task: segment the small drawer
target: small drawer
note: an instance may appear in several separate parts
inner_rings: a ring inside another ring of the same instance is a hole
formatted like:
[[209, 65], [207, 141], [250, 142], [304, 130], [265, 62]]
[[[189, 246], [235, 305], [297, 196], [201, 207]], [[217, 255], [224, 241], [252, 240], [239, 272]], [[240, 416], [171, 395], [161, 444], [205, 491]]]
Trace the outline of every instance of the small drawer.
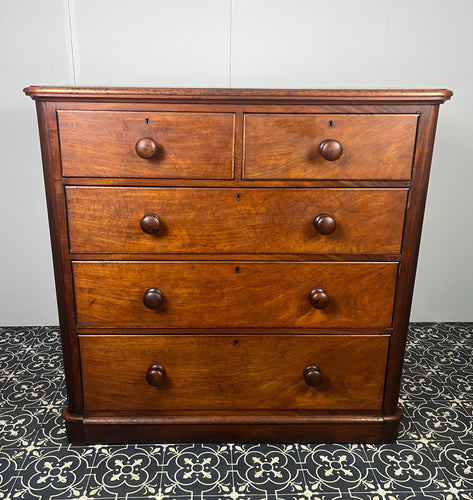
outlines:
[[60, 110], [57, 112], [61, 153], [62, 171], [65, 177], [100, 177], [202, 179], [233, 179], [234, 123], [234, 113], [152, 112], [137, 112]]
[[[67, 186], [66, 190], [69, 224], [70, 250], [77, 253], [174, 253], [325, 254], [400, 254], [407, 193], [407, 189], [285, 189], [153, 188], [81, 187]], [[191, 206], [193, 210], [182, 210]]]
[[308, 409], [365, 410], [380, 410], [382, 406], [384, 380], [389, 340], [388, 336], [243, 336], [237, 337], [216, 335], [211, 337], [171, 336], [80, 336], [80, 350], [85, 411], [167, 410]]
[[276, 179], [321, 180], [325, 179], [348, 180], [410, 180], [417, 123], [417, 114], [396, 115], [382, 114], [351, 115], [337, 114], [245, 114], [244, 151], [244, 178], [253, 180]]
[[102, 261], [74, 261], [73, 271], [77, 321], [78, 327], [101, 328], [115, 327], [134, 328], [222, 328], [226, 327], [263, 328], [369, 327], [389, 327], [392, 322], [393, 305], [398, 264], [390, 263], [210, 262]]

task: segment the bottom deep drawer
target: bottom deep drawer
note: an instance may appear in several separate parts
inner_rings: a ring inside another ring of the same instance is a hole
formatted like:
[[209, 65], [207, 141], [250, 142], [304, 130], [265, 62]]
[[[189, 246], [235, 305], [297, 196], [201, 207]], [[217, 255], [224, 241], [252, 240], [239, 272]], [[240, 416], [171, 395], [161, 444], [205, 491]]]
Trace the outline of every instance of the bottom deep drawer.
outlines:
[[377, 410], [382, 408], [383, 391], [389, 340], [388, 336], [353, 335], [279, 336], [118, 336], [80, 336], [80, 347], [85, 411], [255, 409], [308, 409]]

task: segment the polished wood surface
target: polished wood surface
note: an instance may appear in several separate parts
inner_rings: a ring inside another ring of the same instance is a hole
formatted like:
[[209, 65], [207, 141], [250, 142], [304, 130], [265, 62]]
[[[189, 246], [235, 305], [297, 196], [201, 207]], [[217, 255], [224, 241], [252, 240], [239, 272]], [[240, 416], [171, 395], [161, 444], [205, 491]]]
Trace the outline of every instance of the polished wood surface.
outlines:
[[452, 97], [449, 90], [293, 90], [28, 87], [24, 92], [36, 100], [52, 243], [67, 388], [67, 408], [63, 414], [71, 443], [216, 441], [221, 442], [393, 442], [396, 438], [402, 413], [397, 400], [439, 104]]
[[234, 113], [189, 113], [123, 112], [116, 111], [106, 112], [61, 110], [57, 111], [63, 175], [75, 177], [123, 177], [231, 179], [233, 175]]
[[24, 89], [25, 93], [37, 101], [46, 100], [50, 102], [63, 101], [74, 102], [83, 100], [87, 102], [91, 100], [96, 103], [107, 102], [118, 102], [122, 101], [151, 103], [160, 102], [171, 102], [177, 104], [184, 102], [198, 103], [207, 101], [228, 102], [258, 103], [269, 102], [275, 103], [290, 102], [295, 103], [307, 101], [311, 103], [328, 103], [338, 105], [346, 103], [355, 103], [363, 105], [376, 103], [381, 104], [440, 104], [451, 98], [453, 94], [449, 89], [290, 89], [248, 89], [226, 88], [164, 88], [130, 87], [85, 87], [29, 86]]
[[[245, 146], [244, 179], [409, 179], [411, 174], [413, 151], [416, 137], [417, 115], [413, 114], [396, 115], [382, 114], [377, 115], [285, 114], [247, 114], [245, 118]], [[333, 145], [338, 143], [339, 147]]]
[[[282, 327], [286, 328], [391, 327], [395, 287], [398, 267], [397, 263], [364, 263], [200, 262], [112, 262], [93, 262], [75, 261], [73, 268], [78, 327], [169, 328], [213, 328], [236, 327], [259, 328]], [[150, 288], [159, 288], [163, 295], [162, 305], [154, 311], [143, 306], [143, 294]], [[315, 307], [309, 294], [314, 288], [323, 288], [331, 301]]]
[[[269, 349], [267, 336], [240, 336], [236, 345], [234, 337], [215, 335], [211, 337], [165, 336], [109, 336], [105, 338], [97, 336], [81, 336], [80, 341], [83, 374], [85, 410], [122, 410], [269, 409], [306, 409], [377, 410], [382, 407], [382, 397], [389, 339], [385, 336], [350, 336], [342, 337], [318, 336], [312, 337], [288, 336], [271, 339]], [[156, 389], [147, 383], [147, 367], [154, 364], [162, 365], [166, 371], [165, 381]], [[303, 369], [315, 363], [323, 373], [323, 379], [314, 387], [306, 383]]]
[[[66, 191], [69, 221], [70, 248], [72, 252], [187, 253], [252, 253], [326, 254], [347, 253], [396, 254], [400, 253], [407, 189], [240, 189], [202, 188], [198, 189], [174, 188], [147, 188], [89, 187], [67, 186]], [[160, 219], [153, 224], [160, 227], [152, 238], [147, 234], [151, 228], [143, 232], [142, 219], [146, 217], [151, 225], [150, 211]]]

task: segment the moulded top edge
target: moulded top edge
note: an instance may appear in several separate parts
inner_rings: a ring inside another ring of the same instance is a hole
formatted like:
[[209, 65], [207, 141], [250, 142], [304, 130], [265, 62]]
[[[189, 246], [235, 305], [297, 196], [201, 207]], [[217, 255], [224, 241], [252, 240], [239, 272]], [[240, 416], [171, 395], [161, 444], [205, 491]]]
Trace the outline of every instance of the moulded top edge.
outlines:
[[305, 101], [327, 103], [348, 102], [361, 103], [403, 103], [410, 102], [441, 103], [451, 98], [453, 92], [446, 89], [322, 89], [272, 89], [200, 88], [156, 88], [134, 87], [65, 87], [31, 86], [24, 89], [24, 93], [36, 100], [47, 101], [53, 101], [74, 99], [85, 100], [112, 101], [234, 101], [258, 101], [262, 102], [273, 101]]

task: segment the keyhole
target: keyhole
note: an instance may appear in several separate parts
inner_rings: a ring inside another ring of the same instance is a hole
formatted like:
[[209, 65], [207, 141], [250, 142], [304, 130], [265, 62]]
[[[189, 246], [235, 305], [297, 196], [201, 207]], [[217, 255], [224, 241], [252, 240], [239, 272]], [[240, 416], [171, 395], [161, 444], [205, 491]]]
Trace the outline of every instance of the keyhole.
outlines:
[[233, 346], [238, 346], [239, 345], [239, 341], [238, 340], [234, 340], [233, 344], [235, 345]]
[[236, 201], [240, 201], [240, 194], [237, 194], [236, 197]]
[[148, 119], [147, 117], [145, 120], [146, 125], [149, 125], [150, 121], [149, 117]]
[[235, 268], [235, 272], [238, 273], [240, 273], [240, 269], [239, 266], [236, 266]]
[[329, 123], [329, 128], [333, 128], [334, 127], [334, 123], [333, 120], [330, 120]]

